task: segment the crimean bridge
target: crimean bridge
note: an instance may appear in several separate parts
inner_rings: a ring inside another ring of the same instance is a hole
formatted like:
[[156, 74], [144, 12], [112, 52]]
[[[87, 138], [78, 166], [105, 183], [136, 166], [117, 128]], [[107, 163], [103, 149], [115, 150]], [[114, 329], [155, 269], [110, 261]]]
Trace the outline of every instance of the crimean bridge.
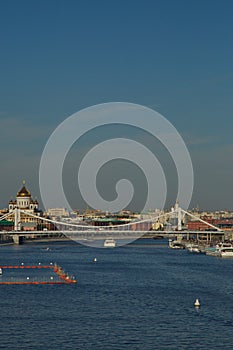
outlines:
[[[26, 238], [48, 237], [57, 236], [59, 233], [73, 240], [87, 243], [96, 240], [103, 240], [108, 238], [112, 238], [122, 240], [134, 240], [141, 237], [146, 234], [149, 234], [155, 236], [171, 236], [182, 235], [188, 237], [191, 235], [206, 235], [207, 241], [210, 240], [212, 235], [219, 235], [221, 238], [225, 232], [218, 227], [211, 224], [188, 212], [176, 205], [170, 212], [163, 213], [153, 217], [144, 220], [132, 221], [126, 224], [103, 226], [86, 225], [82, 223], [76, 222], [75, 223], [58, 221], [42, 217], [21, 209], [15, 208], [13, 212], [10, 212], [0, 217], [0, 221], [8, 218], [14, 216], [14, 230], [5, 232], [0, 232], [1, 235], [5, 234], [12, 236], [14, 243], [19, 244], [22, 237]], [[26, 215], [38, 221], [53, 225], [56, 228], [52, 230], [37, 230], [25, 231], [21, 230], [21, 215]], [[188, 231], [183, 229], [182, 223], [185, 215], [190, 217], [207, 225], [209, 229], [205, 231]], [[154, 230], [154, 225], [162, 219], [168, 222], [170, 218], [175, 219], [176, 224], [175, 228], [168, 225], [167, 224], [163, 230]]]

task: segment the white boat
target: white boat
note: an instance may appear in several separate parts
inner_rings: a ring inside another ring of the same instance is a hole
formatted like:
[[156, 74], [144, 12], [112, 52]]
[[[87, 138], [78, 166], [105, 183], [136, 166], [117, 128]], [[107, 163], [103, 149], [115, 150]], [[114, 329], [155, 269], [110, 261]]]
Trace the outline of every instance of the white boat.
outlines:
[[230, 246], [226, 247], [223, 247], [219, 249], [219, 256], [222, 257], [233, 257], [233, 246], [230, 247]]
[[206, 247], [205, 250], [205, 254], [211, 256], [219, 256], [219, 248], [215, 246], [211, 247]]
[[206, 255], [210, 255], [220, 257], [233, 257], [233, 245], [230, 243], [226, 243], [222, 242], [213, 247], [208, 247], [205, 249]]
[[200, 253], [200, 250], [198, 244], [194, 244], [190, 243], [192, 244], [188, 244], [186, 247], [189, 252], [196, 253]]
[[221, 249], [227, 247], [233, 247], [232, 243], [226, 242], [221, 242], [217, 244], [216, 247]]
[[110, 238], [108, 240], [107, 238], [104, 242], [104, 247], [114, 248], [116, 245], [116, 241], [114, 239]]
[[2, 275], [2, 268], [0, 268], [0, 275]]
[[183, 245], [180, 241], [178, 241], [170, 239], [169, 240], [169, 248], [176, 249], [185, 249], [184, 243]]

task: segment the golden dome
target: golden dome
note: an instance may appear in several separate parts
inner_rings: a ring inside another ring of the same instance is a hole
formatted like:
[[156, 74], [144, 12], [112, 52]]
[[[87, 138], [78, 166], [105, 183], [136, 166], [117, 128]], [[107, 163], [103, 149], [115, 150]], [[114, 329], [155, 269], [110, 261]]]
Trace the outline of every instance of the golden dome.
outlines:
[[31, 194], [29, 190], [28, 190], [24, 185], [18, 193], [17, 192], [17, 197], [31, 197]]

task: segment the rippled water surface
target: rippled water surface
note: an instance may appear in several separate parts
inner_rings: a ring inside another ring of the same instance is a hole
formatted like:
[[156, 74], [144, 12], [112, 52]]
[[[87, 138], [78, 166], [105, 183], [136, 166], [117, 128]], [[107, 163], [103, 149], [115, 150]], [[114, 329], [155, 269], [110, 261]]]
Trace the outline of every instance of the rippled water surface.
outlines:
[[[162, 241], [148, 240], [140, 240], [131, 245], [113, 249], [95, 249], [68, 242], [27, 244], [20, 246], [0, 246], [0, 265], [27, 263], [45, 263], [56, 262], [68, 272], [76, 276], [78, 283], [74, 285], [0, 285], [0, 332], [1, 336], [0, 349], [21, 349], [25, 350], [68, 349], [145, 349], [233, 349], [233, 259], [221, 259], [200, 254], [193, 254], [183, 251], [169, 249]], [[201, 303], [201, 308], [196, 310], [193, 305], [197, 297]], [[97, 262], [92, 262], [96, 256]]]

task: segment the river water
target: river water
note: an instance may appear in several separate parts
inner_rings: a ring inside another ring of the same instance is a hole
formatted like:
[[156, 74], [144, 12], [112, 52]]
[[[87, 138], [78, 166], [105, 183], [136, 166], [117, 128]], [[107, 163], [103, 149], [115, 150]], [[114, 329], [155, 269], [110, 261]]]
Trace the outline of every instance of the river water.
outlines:
[[[0, 246], [0, 265], [26, 263], [24, 264], [57, 262], [69, 273], [74, 274], [78, 282], [72, 285], [0, 285], [0, 332], [1, 336], [0, 349], [22, 350], [77, 349], [83, 350], [108, 349], [141, 349], [145, 350], [166, 349], [233, 349], [233, 260], [188, 253], [187, 251], [169, 249], [164, 241], [148, 240], [142, 239], [130, 245], [112, 249], [99, 249], [82, 246], [74, 242], [44, 243], [28, 244], [20, 246]], [[200, 299], [201, 307], [196, 310], [193, 304], [196, 298]], [[97, 263], [92, 261], [97, 257]]]

